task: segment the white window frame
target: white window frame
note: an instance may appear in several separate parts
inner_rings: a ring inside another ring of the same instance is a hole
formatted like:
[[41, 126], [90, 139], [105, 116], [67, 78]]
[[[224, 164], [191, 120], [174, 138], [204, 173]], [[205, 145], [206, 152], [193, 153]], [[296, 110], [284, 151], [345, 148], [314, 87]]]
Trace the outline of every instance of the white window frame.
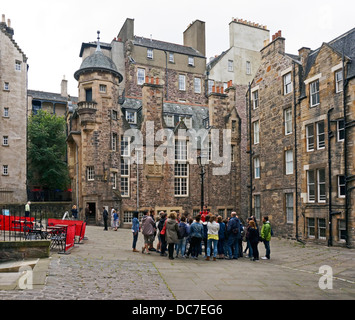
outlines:
[[292, 224], [294, 223], [294, 194], [292, 193], [286, 193], [285, 196], [285, 201], [286, 217], [287, 223]]
[[343, 91], [343, 71], [341, 70], [337, 70], [339, 71], [335, 71], [335, 75], [336, 93], [344, 92]]
[[5, 91], [9, 91], [10, 90], [10, 86], [9, 82], [4, 82], [4, 89]]
[[[337, 141], [340, 142], [344, 141], [346, 139], [343, 137], [344, 138], [340, 138], [340, 134], [342, 131], [343, 135], [345, 135], [345, 123], [344, 119], [341, 119], [337, 121]], [[344, 126], [340, 127], [340, 123], [344, 124], [342, 125]]]
[[228, 72], [234, 72], [234, 61], [232, 60], [228, 60]]
[[212, 93], [212, 89], [214, 85], [214, 80], [208, 80], [208, 93]]
[[246, 61], [246, 73], [247, 75], [251, 75], [252, 73], [252, 68], [251, 63], [250, 61]]
[[256, 90], [252, 92], [253, 108], [255, 110], [259, 108], [259, 90]]
[[[326, 238], [326, 219], [322, 218], [318, 218], [320, 219], [317, 219], [318, 225], [318, 239], [325, 240]], [[324, 222], [324, 225], [321, 226], [321, 221]], [[324, 234], [322, 237], [321, 234], [322, 230], [324, 233]]]
[[94, 181], [95, 179], [95, 167], [93, 166], [88, 166], [86, 167], [87, 177], [87, 181]]
[[164, 117], [166, 125], [169, 127], [174, 127], [174, 116], [172, 115], [165, 115]]
[[254, 136], [253, 140], [255, 146], [256, 145], [260, 143], [260, 123], [258, 119], [257, 121], [253, 122], [253, 138]]
[[145, 81], [145, 69], [141, 68], [137, 68], [137, 84], [139, 85], [143, 85]]
[[[316, 186], [315, 181], [315, 177], [314, 170], [310, 170], [308, 171], [307, 172], [307, 199], [308, 203], [315, 203], [316, 192], [315, 188]], [[311, 187], [313, 190], [313, 195], [311, 195], [310, 190], [311, 192]], [[313, 181], [311, 181], [310, 177], [312, 177]]]
[[190, 56], [188, 58], [188, 65], [191, 66], [195, 66], [195, 61], [194, 57]]
[[340, 238], [338, 238], [340, 242], [346, 242], [346, 240], [345, 235], [342, 239], [342, 233], [345, 234], [346, 232], [346, 221], [344, 220], [338, 220], [338, 237]]
[[3, 136], [3, 146], [9, 146], [9, 137], [7, 136]]
[[179, 82], [178, 80], [179, 91], [186, 91], [186, 75], [180, 74], [179, 75]]
[[15, 63], [15, 71], [19, 71], [20, 73], [21, 69], [21, 62], [16, 60]]
[[253, 163], [254, 161], [254, 179], [260, 179], [261, 177], [260, 159], [260, 157], [259, 156], [257, 157], [255, 157]]
[[[307, 218], [307, 234], [308, 238], [315, 238], [315, 218]], [[310, 222], [312, 221], [313, 223], [311, 224]], [[312, 230], [313, 232], [310, 231]]]
[[[326, 174], [325, 169], [318, 169], [317, 172], [317, 189], [318, 199], [318, 203], [325, 203], [326, 201]], [[323, 171], [324, 171], [324, 181], [321, 181], [320, 176], [320, 172]], [[324, 190], [324, 194], [321, 194], [321, 190], [323, 186]]]
[[111, 150], [113, 151], [117, 151], [118, 141], [118, 137], [117, 133], [112, 133], [111, 142]]
[[[345, 177], [344, 175], [340, 175], [337, 177], [338, 193], [338, 198], [345, 198], [346, 196], [346, 189], [345, 191], [346, 185]], [[344, 180], [342, 183], [341, 179], [345, 179]], [[344, 192], [342, 192], [342, 189], [344, 189]]]
[[202, 89], [201, 91], [201, 78], [197, 77], [195, 77], [194, 80], [194, 92], [197, 93], [201, 93]]
[[[310, 124], [305, 127], [306, 132], [306, 136], [307, 152], [311, 152], [314, 151], [315, 147], [314, 127], [314, 124]], [[312, 135], [310, 135], [309, 128], [312, 128]], [[310, 143], [311, 138], [313, 141], [313, 143]], [[311, 147], [312, 146], [314, 147]]]
[[[317, 150], [320, 150], [325, 149], [325, 125], [324, 121], [321, 121], [316, 123], [317, 135]], [[323, 132], [320, 132], [319, 127], [320, 129], [320, 125], [323, 125]], [[321, 137], [323, 137], [322, 139], [321, 141]]]
[[128, 110], [126, 110], [125, 115], [126, 115], [126, 119], [129, 124], [137, 124], [137, 112]]
[[192, 129], [192, 117], [188, 116], [179, 116], [179, 121], [183, 121], [188, 129]]
[[284, 88], [284, 95], [287, 95], [293, 91], [292, 76], [291, 71], [283, 76]]
[[285, 153], [285, 174], [288, 175], [292, 175], [294, 172], [294, 167], [293, 154], [293, 150], [286, 150]]
[[9, 108], [8, 107], [4, 107], [3, 116], [3, 117], [8, 118], [9, 118]]
[[147, 48], [147, 58], [149, 59], [153, 59], [154, 57], [154, 52], [152, 48]]
[[121, 172], [120, 186], [121, 196], [126, 198], [130, 197], [130, 143], [130, 138], [128, 137], [122, 136], [121, 141], [121, 151], [120, 174]]
[[107, 91], [107, 86], [103, 84], [100, 84], [99, 87], [99, 92], [102, 93], [106, 93]]
[[175, 163], [174, 174], [174, 196], [177, 197], [188, 197], [189, 195], [189, 165], [186, 163]]
[[174, 53], [171, 53], [170, 51], [169, 56], [169, 61], [170, 63], [174, 63]]
[[320, 86], [319, 79], [316, 80], [310, 83], [310, 105], [311, 107], [315, 107], [319, 105], [320, 103]]
[[113, 172], [112, 174], [112, 178], [113, 190], [117, 190], [117, 172]]
[[289, 135], [293, 133], [293, 124], [292, 111], [292, 107], [285, 109], [284, 113], [285, 123], [285, 135]]

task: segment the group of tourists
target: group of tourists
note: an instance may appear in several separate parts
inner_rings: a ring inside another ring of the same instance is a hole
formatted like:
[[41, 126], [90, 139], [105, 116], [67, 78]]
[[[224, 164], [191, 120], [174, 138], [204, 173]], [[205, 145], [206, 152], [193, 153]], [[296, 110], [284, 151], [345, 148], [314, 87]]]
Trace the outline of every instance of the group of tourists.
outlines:
[[[132, 224], [133, 243], [132, 247], [134, 252], [140, 252], [147, 254], [152, 252], [156, 252], [163, 256], [168, 256], [169, 259], [180, 258], [192, 258], [196, 259], [203, 254], [206, 261], [221, 259], [237, 259], [243, 256], [248, 250], [248, 257], [253, 261], [259, 261], [259, 255], [258, 246], [259, 242], [263, 242], [265, 247], [266, 255], [260, 259], [270, 259], [270, 243], [272, 232], [271, 226], [267, 216], [263, 217], [263, 224], [260, 231], [255, 217], [250, 217], [244, 226], [240, 220], [236, 212], [232, 212], [231, 217], [226, 219], [211, 213], [204, 207], [200, 214], [193, 218], [186, 213], [182, 215], [180, 213], [172, 212], [168, 215], [162, 211], [155, 219], [155, 211], [145, 211], [140, 224], [138, 217], [138, 211], [134, 213]], [[144, 245], [141, 251], [136, 249], [139, 232], [141, 232], [144, 238]], [[247, 243], [244, 251], [243, 249], [243, 243]], [[154, 241], [157, 241], [156, 248], [154, 246]]]

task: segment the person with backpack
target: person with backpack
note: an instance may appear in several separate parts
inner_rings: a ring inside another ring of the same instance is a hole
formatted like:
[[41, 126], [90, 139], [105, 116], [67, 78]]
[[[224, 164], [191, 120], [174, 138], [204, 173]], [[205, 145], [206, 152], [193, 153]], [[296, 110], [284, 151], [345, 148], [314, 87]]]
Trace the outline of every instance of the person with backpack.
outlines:
[[218, 235], [220, 227], [219, 223], [216, 222], [216, 217], [215, 215], [211, 215], [207, 224], [207, 254], [206, 261], [209, 261], [210, 259], [212, 248], [212, 244], [213, 246], [213, 261], [216, 261], [216, 259], [218, 251], [217, 246], [219, 237]]
[[174, 252], [174, 247], [177, 242], [178, 244], [178, 233], [179, 229], [178, 227], [178, 223], [176, 220], [177, 217], [175, 212], [171, 212], [168, 219], [167, 218], [166, 227], [166, 241], [168, 244], [168, 249], [169, 259], [172, 260], [175, 258], [173, 256]]
[[269, 220], [268, 216], [264, 216], [263, 219], [263, 225], [260, 234], [261, 239], [264, 244], [266, 251], [265, 257], [260, 258], [264, 260], [270, 259], [270, 252], [271, 254], [270, 247], [270, 242], [272, 234], [271, 226]]
[[188, 227], [186, 223], [186, 217], [184, 216], [182, 216], [178, 225], [179, 227], [178, 237], [178, 241], [176, 251], [176, 258], [180, 257], [179, 256], [179, 252], [181, 253], [181, 257], [184, 258], [185, 258], [186, 243], [188, 235]]
[[239, 255], [239, 240], [241, 236], [240, 229], [240, 222], [237, 216], [236, 212], [232, 212], [231, 217], [231, 218], [228, 223], [227, 229], [228, 237], [228, 258], [229, 260], [234, 259], [238, 259]]

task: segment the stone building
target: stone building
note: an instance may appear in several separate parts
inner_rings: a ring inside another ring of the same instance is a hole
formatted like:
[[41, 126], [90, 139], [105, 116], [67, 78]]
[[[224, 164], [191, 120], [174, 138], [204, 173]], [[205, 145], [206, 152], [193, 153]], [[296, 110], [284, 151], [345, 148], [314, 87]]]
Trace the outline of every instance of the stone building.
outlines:
[[[235, 89], [230, 82], [226, 90], [218, 87], [208, 96], [205, 90], [205, 72], [204, 41], [193, 36], [204, 29], [204, 23], [196, 20], [185, 32], [185, 46], [133, 36], [133, 20], [127, 19], [117, 38], [109, 45], [96, 42], [96, 50], [92, 50], [94, 43], [83, 44], [81, 54], [83, 62], [75, 77], [79, 83], [79, 98], [78, 107], [68, 114], [69, 144], [68, 158], [73, 191], [81, 210], [89, 204], [95, 223], [101, 224], [102, 206], [119, 208], [122, 222], [130, 224], [133, 212], [147, 210], [188, 212], [195, 215], [199, 212], [203, 201], [212, 211], [227, 216], [240, 205], [239, 179], [240, 171], [240, 119], [235, 109]], [[207, 143], [201, 151], [201, 141], [193, 135], [182, 139], [179, 133], [188, 130], [201, 130], [209, 136], [215, 134], [220, 142], [219, 146]], [[133, 150], [136, 139], [126, 135], [129, 130], [141, 133], [143, 144]], [[201, 168], [197, 163], [197, 157], [200, 153], [206, 164], [203, 170], [204, 183], [203, 196], [201, 198]], [[230, 129], [231, 135], [227, 149], [223, 150], [223, 129]], [[215, 175], [215, 169], [221, 169], [225, 163], [230, 167], [226, 174]], [[164, 148], [168, 136], [170, 143], [161, 154], [164, 161], [159, 158], [159, 148]], [[117, 43], [124, 51], [119, 53]], [[220, 160], [213, 163], [214, 156]], [[164, 158], [167, 154], [173, 156]]]
[[3, 14], [0, 26], [0, 50], [1, 54], [0, 63], [0, 135], [1, 142], [0, 147], [0, 204], [22, 204], [27, 201], [26, 186], [26, 131], [27, 119], [26, 115], [27, 97], [27, 76], [28, 68], [26, 56], [14, 39], [14, 31], [9, 20], [5, 21], [5, 17]]
[[262, 58], [261, 65], [248, 91], [249, 105], [249, 149], [251, 178], [250, 183], [250, 211], [260, 219], [266, 214], [270, 217], [276, 234], [300, 240], [315, 241], [331, 245], [351, 244], [354, 239], [354, 196], [353, 192], [354, 176], [354, 69], [351, 62], [354, 57], [354, 38], [354, 29], [313, 51], [308, 48], [301, 48], [298, 55], [285, 54], [285, 40], [279, 32], [273, 36], [272, 42], [261, 50]]

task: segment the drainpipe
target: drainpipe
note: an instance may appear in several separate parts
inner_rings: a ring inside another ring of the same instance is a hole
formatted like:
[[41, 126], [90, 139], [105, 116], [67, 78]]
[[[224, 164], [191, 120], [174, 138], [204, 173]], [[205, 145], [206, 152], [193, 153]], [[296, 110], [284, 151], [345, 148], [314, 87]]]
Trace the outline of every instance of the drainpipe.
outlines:
[[332, 209], [332, 170], [331, 149], [331, 138], [333, 137], [333, 133], [331, 130], [331, 122], [330, 115], [334, 108], [330, 108], [327, 113], [328, 131], [328, 181], [329, 179], [328, 186], [329, 200], [328, 204], [329, 216], [329, 232], [328, 247], [333, 246], [333, 241], [332, 222], [332, 214], [333, 216]]
[[250, 184], [250, 200], [249, 198], [250, 215], [248, 216], [252, 216], [252, 204], [253, 184], [253, 177], [252, 158], [252, 154], [253, 156], [252, 149], [252, 142], [251, 137], [252, 139], [251, 132], [251, 84], [249, 83], [246, 100], [247, 100], [246, 103], [248, 109], [249, 115], [249, 164]]

